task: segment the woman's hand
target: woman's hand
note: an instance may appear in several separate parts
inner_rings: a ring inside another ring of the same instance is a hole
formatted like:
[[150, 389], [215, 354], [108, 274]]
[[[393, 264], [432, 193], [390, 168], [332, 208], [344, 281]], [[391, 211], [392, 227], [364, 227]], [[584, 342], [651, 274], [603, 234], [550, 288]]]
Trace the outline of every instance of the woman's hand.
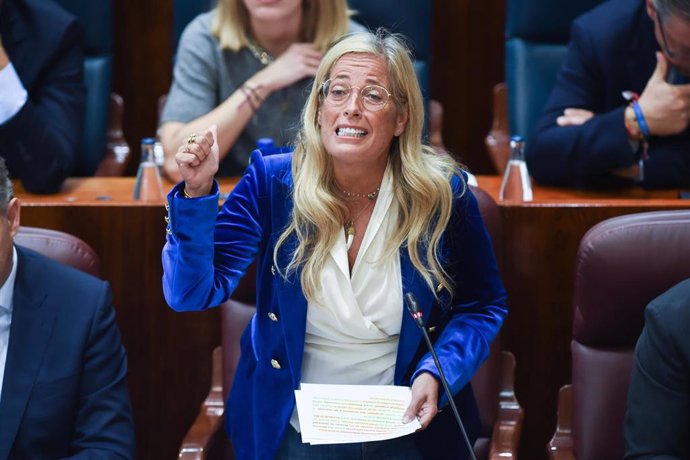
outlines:
[[215, 175], [218, 170], [219, 160], [219, 152], [217, 142], [216, 125], [212, 125], [209, 129], [201, 133], [189, 137], [186, 142], [179, 147], [175, 156], [176, 161], [182, 178], [185, 182], [185, 189], [186, 193], [193, 197], [203, 196], [209, 194], [213, 185], [213, 180]]
[[417, 417], [423, 429], [427, 428], [435, 416], [438, 412], [438, 401], [439, 383], [433, 375], [427, 372], [423, 372], [416, 377], [411, 387], [412, 399], [403, 417], [403, 423], [408, 423]]
[[260, 91], [263, 86], [269, 91], [274, 91], [290, 85], [306, 77], [314, 77], [323, 54], [312, 43], [294, 43], [271, 64], [251, 78], [249, 84], [253, 87]]

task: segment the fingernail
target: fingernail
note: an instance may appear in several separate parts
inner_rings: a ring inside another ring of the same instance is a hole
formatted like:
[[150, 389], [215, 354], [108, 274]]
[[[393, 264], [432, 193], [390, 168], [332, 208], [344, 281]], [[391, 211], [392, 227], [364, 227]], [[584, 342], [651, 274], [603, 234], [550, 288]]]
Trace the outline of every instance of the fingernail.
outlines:
[[402, 419], [402, 423], [405, 424], [411, 423], [412, 419], [409, 415], [405, 414]]

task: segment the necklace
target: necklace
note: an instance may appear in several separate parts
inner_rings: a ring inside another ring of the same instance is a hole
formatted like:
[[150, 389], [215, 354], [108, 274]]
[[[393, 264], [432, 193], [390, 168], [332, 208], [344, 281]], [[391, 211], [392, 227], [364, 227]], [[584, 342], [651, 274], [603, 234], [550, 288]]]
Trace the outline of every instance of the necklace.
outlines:
[[375, 190], [369, 193], [365, 194], [349, 192], [341, 188], [340, 190], [343, 195], [348, 199], [352, 200], [356, 200], [360, 198], [366, 198], [370, 201], [374, 200], [378, 195], [381, 187], [377, 187]]
[[253, 56], [261, 62], [264, 66], [268, 65], [272, 63], [274, 59], [267, 51], [260, 47], [254, 42], [250, 39], [248, 42], [248, 47]]
[[353, 243], [355, 234], [355, 223], [359, 218], [372, 204], [377, 197], [380, 189], [378, 186], [376, 190], [367, 194], [352, 193], [341, 189], [341, 192], [350, 200], [367, 197], [367, 203], [354, 217], [345, 222], [344, 227], [346, 238], [346, 250], [350, 249]]

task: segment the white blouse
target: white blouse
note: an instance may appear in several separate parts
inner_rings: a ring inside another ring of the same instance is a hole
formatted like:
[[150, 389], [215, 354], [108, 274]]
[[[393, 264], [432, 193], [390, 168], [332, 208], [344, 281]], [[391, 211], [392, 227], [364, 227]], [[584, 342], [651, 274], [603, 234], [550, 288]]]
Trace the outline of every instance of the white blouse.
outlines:
[[[362, 384], [393, 385], [398, 344], [403, 312], [402, 284], [399, 251], [386, 255], [383, 251], [397, 224], [397, 205], [393, 203], [392, 173], [387, 167], [372, 214], [350, 276], [345, 236], [344, 231], [331, 250], [320, 277], [320, 288], [313, 299], [308, 301], [306, 332], [301, 378], [303, 383]], [[296, 410], [291, 417], [291, 424], [299, 431]]]

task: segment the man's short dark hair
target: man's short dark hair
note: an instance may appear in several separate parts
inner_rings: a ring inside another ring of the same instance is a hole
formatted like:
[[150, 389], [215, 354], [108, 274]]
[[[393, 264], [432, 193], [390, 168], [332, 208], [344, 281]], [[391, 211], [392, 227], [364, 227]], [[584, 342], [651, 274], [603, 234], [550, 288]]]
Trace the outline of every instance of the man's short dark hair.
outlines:
[[6, 166], [4, 158], [0, 157], [0, 210], [4, 212], [7, 208], [9, 203], [13, 196], [13, 186], [9, 176], [9, 172]]
[[654, 6], [658, 13], [662, 18], [666, 18], [670, 15], [676, 15], [687, 21], [690, 21], [690, 0], [653, 0]]

